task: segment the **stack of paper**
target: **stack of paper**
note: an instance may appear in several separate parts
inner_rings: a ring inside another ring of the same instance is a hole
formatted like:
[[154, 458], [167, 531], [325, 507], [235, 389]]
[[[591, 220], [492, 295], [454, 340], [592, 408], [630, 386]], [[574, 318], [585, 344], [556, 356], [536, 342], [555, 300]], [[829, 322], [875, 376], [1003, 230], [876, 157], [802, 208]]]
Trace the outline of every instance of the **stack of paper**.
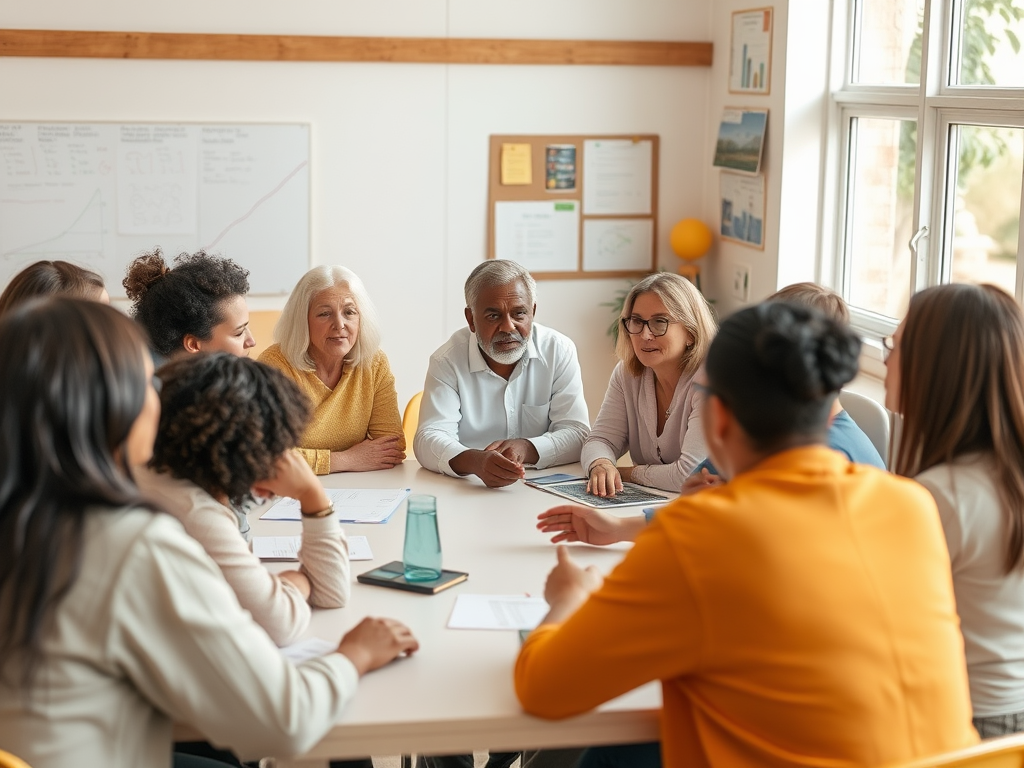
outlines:
[[[262, 560], [286, 560], [293, 561], [298, 560], [298, 553], [301, 542], [301, 536], [254, 537], [252, 543], [252, 551]], [[363, 536], [349, 536], [348, 540], [349, 560], [372, 560], [373, 556], [367, 538]]]
[[[411, 489], [326, 489], [327, 494], [333, 502], [339, 521], [345, 523], [385, 523], [395, 511], [403, 500], [411, 493]], [[261, 515], [262, 520], [292, 520], [297, 521], [301, 519], [301, 510], [298, 500], [285, 497], [274, 503], [272, 507]]]

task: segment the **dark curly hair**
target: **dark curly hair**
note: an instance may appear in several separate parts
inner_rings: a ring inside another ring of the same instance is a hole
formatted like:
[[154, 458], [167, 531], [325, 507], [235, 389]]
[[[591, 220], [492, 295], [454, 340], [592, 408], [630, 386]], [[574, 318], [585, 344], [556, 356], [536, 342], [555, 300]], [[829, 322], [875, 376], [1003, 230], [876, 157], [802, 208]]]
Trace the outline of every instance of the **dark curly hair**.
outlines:
[[274, 464], [281, 455], [298, 444], [310, 416], [310, 405], [296, 385], [281, 372], [259, 362], [225, 353], [210, 353], [179, 358], [161, 367], [157, 374], [162, 383], [160, 422], [151, 464], [154, 469], [193, 483], [215, 497], [225, 495], [233, 505], [240, 505], [250, 498], [252, 485], [271, 476]]
[[185, 336], [192, 335], [204, 341], [211, 339], [214, 327], [224, 320], [220, 302], [226, 299], [247, 294], [249, 290], [248, 271], [229, 259], [210, 255], [202, 251], [192, 254], [182, 253], [175, 259], [173, 268], [168, 267], [158, 247], [152, 252], [138, 256], [129, 266], [123, 285], [133, 305], [131, 314], [147, 331], [154, 349], [161, 355], [168, 357], [182, 349]]

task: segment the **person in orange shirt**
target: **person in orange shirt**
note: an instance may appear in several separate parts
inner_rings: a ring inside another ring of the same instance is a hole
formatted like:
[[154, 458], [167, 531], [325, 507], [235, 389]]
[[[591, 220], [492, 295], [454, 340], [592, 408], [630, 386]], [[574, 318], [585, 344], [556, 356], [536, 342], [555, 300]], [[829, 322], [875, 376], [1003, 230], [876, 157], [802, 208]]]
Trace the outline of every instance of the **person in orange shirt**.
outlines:
[[[523, 644], [515, 669], [516, 692], [526, 712], [552, 720], [579, 714], [651, 680], [662, 681], [662, 760], [669, 767], [879, 766], [975, 744], [963, 648], [953, 596], [949, 561], [935, 503], [924, 487], [874, 468], [853, 464], [825, 446], [828, 415], [836, 394], [856, 373], [860, 344], [854, 333], [808, 308], [770, 302], [737, 313], [723, 323], [707, 357], [703, 424], [709, 453], [729, 483], [676, 501], [661, 509], [620, 565], [604, 581], [595, 570], [578, 568], [562, 545], [545, 589], [551, 612]], [[599, 765], [593, 749], [580, 764]]]

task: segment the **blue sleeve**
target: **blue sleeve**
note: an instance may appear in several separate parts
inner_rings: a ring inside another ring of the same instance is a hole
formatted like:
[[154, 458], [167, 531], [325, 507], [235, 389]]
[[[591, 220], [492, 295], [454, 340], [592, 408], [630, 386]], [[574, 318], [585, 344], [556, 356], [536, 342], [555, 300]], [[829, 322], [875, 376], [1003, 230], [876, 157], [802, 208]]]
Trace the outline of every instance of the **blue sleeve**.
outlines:
[[869, 465], [885, 470], [887, 469], [878, 452], [867, 436], [845, 411], [841, 411], [834, 419], [829, 429], [828, 436], [829, 447], [845, 455], [851, 462]]

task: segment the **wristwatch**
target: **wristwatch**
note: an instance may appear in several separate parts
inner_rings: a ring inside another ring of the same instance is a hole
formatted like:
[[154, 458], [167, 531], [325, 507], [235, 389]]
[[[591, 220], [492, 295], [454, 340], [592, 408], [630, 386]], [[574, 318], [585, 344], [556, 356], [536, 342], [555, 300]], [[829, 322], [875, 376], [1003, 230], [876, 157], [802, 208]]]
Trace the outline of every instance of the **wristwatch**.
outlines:
[[335, 510], [334, 508], [333, 501], [329, 501], [328, 506], [324, 509], [311, 512], [301, 511], [302, 517], [317, 518], [322, 518], [333, 514]]

